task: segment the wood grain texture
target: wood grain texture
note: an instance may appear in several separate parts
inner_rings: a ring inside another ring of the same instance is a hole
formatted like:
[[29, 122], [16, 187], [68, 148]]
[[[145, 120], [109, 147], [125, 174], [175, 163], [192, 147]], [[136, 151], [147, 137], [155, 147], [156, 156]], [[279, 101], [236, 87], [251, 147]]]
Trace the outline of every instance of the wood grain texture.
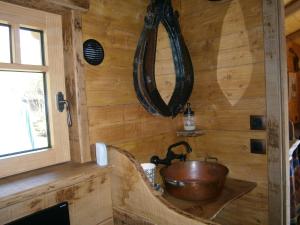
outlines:
[[[249, 144], [249, 138], [266, 138], [266, 132], [249, 132], [249, 115], [266, 115], [265, 89], [262, 12], [261, 0], [214, 2], [190, 0], [178, 4], [181, 8], [181, 22], [184, 36], [191, 54], [195, 71], [195, 88], [191, 98], [193, 108], [196, 112], [197, 126], [209, 132], [203, 136], [187, 140], [193, 145], [194, 153], [188, 157], [195, 159], [208, 155], [216, 156], [228, 166], [232, 177], [249, 180], [258, 183], [258, 187], [248, 195], [233, 203], [216, 219], [220, 222], [226, 224], [267, 224], [267, 160], [265, 155], [250, 155]], [[91, 2], [91, 10], [83, 18], [84, 39], [97, 38], [103, 45], [106, 52], [106, 57], [102, 65], [95, 67], [86, 65], [86, 80], [90, 138], [90, 143], [101, 141], [129, 150], [139, 161], [148, 161], [150, 156], [156, 154], [163, 156], [167, 146], [179, 140], [175, 135], [175, 131], [181, 129], [182, 123], [180, 116], [175, 121], [149, 116], [139, 104], [136, 99], [132, 84], [132, 66], [134, 51], [143, 24], [142, 20], [147, 2], [130, 0], [130, 4], [117, 3], [117, 1], [105, 1]], [[168, 74], [171, 67], [167, 64], [160, 67], [162, 74]], [[160, 57], [170, 60], [170, 55], [162, 51]], [[119, 15], [113, 15], [117, 10]], [[101, 29], [95, 28], [101, 25]], [[123, 11], [118, 10], [121, 6]], [[236, 160], [237, 155], [240, 160]]]
[[[262, 224], [269, 224], [259, 219], [267, 216], [267, 204], [268, 199], [266, 194], [268, 190], [267, 187], [267, 160], [265, 155], [254, 155], [250, 153], [249, 138], [260, 139], [266, 139], [266, 133], [264, 132], [242, 131], [205, 130], [205, 135], [195, 138], [190, 138], [186, 140], [192, 145], [193, 151], [189, 157], [194, 158], [203, 159], [206, 155], [217, 157], [222, 164], [226, 165], [229, 169], [229, 177], [245, 180], [257, 183], [257, 187], [248, 194], [228, 205], [214, 220], [222, 224], [240, 224], [241, 216], [247, 214], [244, 219], [243, 224], [251, 224], [255, 223]], [[235, 156], [231, 156], [233, 151]], [[260, 209], [259, 212], [255, 209]]]
[[99, 168], [95, 163], [81, 164], [68, 163], [63, 165], [50, 167], [0, 180], [1, 205], [0, 206], [0, 224], [3, 224], [65, 201], [69, 202], [69, 209], [71, 225], [79, 225], [83, 224], [90, 225], [96, 225], [112, 219], [112, 210], [110, 190], [110, 168]]
[[289, 39], [294, 41], [295, 43], [300, 44], [300, 35], [299, 37], [300, 30], [299, 32], [300, 24], [300, 2], [298, 1], [291, 1], [290, 4], [286, 5], [285, 8], [285, 16], [284, 20], [285, 28], [285, 34]]
[[113, 211], [114, 221], [114, 225], [154, 225], [154, 223], [149, 222], [148, 219], [144, 218], [142, 218], [133, 214], [131, 214], [127, 212], [125, 212], [119, 209], [114, 209]]
[[96, 225], [115, 225], [114, 220], [113, 218], [109, 218], [109, 219], [104, 221], [99, 224]]
[[299, 45], [300, 45], [300, 30], [298, 30], [286, 36], [287, 40], [290, 40]]
[[300, 6], [299, 1], [292, 1], [291, 3], [285, 6], [285, 17], [287, 17], [292, 14], [300, 10]]
[[[90, 144], [92, 145], [98, 142], [103, 142], [125, 148], [133, 153], [140, 161], [149, 161], [150, 156], [154, 154], [164, 155], [167, 147], [181, 139], [176, 137], [176, 130], [182, 127], [182, 123], [181, 118], [171, 119], [152, 116], [144, 110], [138, 101], [133, 86], [133, 59], [138, 40], [144, 24], [144, 18], [149, 1], [141, 0], [118, 1], [92, 0], [89, 12], [83, 15], [83, 40], [93, 38], [99, 41], [103, 45], [105, 53], [105, 58], [102, 64], [98, 66], [92, 66], [85, 63], [86, 87], [89, 127]], [[180, 1], [175, 1], [176, 8], [180, 6]]]
[[159, 26], [157, 37], [156, 55], [155, 66], [155, 79], [157, 88], [163, 100], [167, 103], [168, 103], [171, 98], [172, 95], [175, 88], [176, 79], [175, 66], [173, 60], [172, 50], [170, 44], [170, 40], [167, 31], [161, 23]]
[[190, 101], [196, 115], [197, 127], [204, 130], [205, 135], [194, 138], [186, 138], [192, 146], [193, 152], [189, 157], [199, 159], [207, 155], [216, 157], [229, 168], [229, 177], [255, 182], [259, 185], [250, 193], [226, 207], [216, 218], [217, 223], [236, 225], [268, 224], [267, 155], [256, 155], [250, 153], [250, 138], [257, 138], [266, 139], [266, 131], [258, 132], [250, 131], [249, 115], [266, 115], [265, 77], [264, 62], [264, 49], [262, 7], [262, 0], [237, 0], [217, 2], [191, 0], [189, 1], [181, 1], [181, 21], [184, 37], [191, 54], [195, 72], [195, 86]]
[[[295, 81], [292, 85], [288, 84], [289, 86], [289, 100], [288, 104], [289, 110], [289, 120], [294, 121], [292, 122], [296, 123], [300, 121], [300, 106], [299, 102], [300, 90], [300, 73], [297, 71], [295, 71], [294, 64], [294, 60], [295, 56], [299, 57], [300, 55], [300, 46], [293, 41], [287, 38], [287, 51], [286, 56], [287, 54], [287, 60], [288, 82]], [[296, 91], [293, 93], [297, 94], [294, 96], [292, 93], [293, 88]]]
[[89, 225], [95, 225], [112, 217], [112, 209], [110, 191], [110, 180], [109, 175], [105, 175], [107, 176], [96, 177], [90, 180], [85, 181], [74, 185], [65, 189], [54, 192], [47, 194], [47, 202], [50, 206], [64, 201], [68, 201], [70, 205], [70, 219], [71, 225], [80, 225], [84, 224]]
[[285, 18], [285, 34], [288, 35], [289, 35], [299, 30], [299, 24], [300, 12], [298, 11], [295, 12], [289, 15]]
[[264, 23], [265, 60], [266, 82], [267, 116], [267, 130], [268, 136], [267, 140], [268, 158], [268, 179], [269, 187], [268, 191], [269, 199], [269, 224], [290, 224], [290, 164], [288, 155], [289, 145], [288, 112], [287, 74], [286, 41], [284, 35], [284, 10], [282, 1], [278, 0], [271, 0], [273, 1], [263, 3]]
[[62, 6], [70, 9], [75, 10], [87, 11], [89, 8], [89, 4], [90, 6], [89, 0], [51, 0], [50, 2], [59, 6]]
[[18, 5], [25, 7], [32, 8], [45, 11], [54, 13], [63, 14], [71, 10], [87, 11], [89, 8], [89, 0], [26, 0], [28, 1], [20, 0], [0, 0], [2, 1]]
[[[218, 157], [230, 170], [230, 176], [259, 183], [254, 191], [228, 206], [216, 219], [219, 223], [236, 225], [268, 224], [267, 215], [268, 208], [267, 181], [267, 156], [250, 154], [249, 138], [266, 138], [266, 132], [249, 132], [249, 114], [266, 115], [264, 63], [262, 13], [262, 0], [238, 0], [215, 2], [190, 0], [188, 1], [176, 1], [176, 5], [181, 11], [181, 22], [184, 36], [192, 57], [195, 71], [195, 88], [191, 98], [193, 108], [196, 112], [197, 126], [205, 130], [205, 136], [187, 139], [192, 145], [194, 151], [189, 157], [198, 160], [207, 154]], [[105, 56], [103, 64], [96, 66], [85, 65], [85, 80], [90, 144], [100, 141], [127, 149], [140, 161], [148, 161], [150, 156], [156, 154], [163, 156], [167, 146], [183, 138], [176, 137], [176, 131], [183, 127], [180, 116], [174, 120], [154, 117], [145, 112], [136, 99], [132, 83], [133, 57], [136, 46], [143, 24], [143, 19], [148, 1], [135, 0], [121, 1], [92, 0], [90, 10], [83, 17], [83, 40], [95, 38], [104, 46]], [[142, 216], [168, 224], [199, 224], [189, 217], [188, 221], [172, 209], [168, 209], [152, 196], [150, 200], [156, 202], [150, 208], [145, 205], [145, 199], [132, 197], [131, 193], [139, 192], [143, 196], [148, 196], [149, 191], [131, 165], [122, 157], [114, 161], [123, 167], [115, 167], [114, 181], [119, 185], [113, 186], [115, 205], [122, 209], [126, 208]], [[0, 220], [7, 221], [10, 217], [11, 209], [0, 208]], [[35, 195], [34, 204], [36, 208], [44, 207], [44, 200]], [[169, 64], [159, 67], [163, 74], [171, 68]], [[161, 57], [170, 60], [169, 55], [161, 51]], [[47, 201], [54, 202], [52, 194]], [[82, 184], [81, 190], [86, 190], [86, 185]], [[122, 180], [125, 176], [131, 179], [127, 181]], [[33, 8], [36, 1], [30, 1]], [[107, 223], [98, 220], [98, 224]], [[65, 196], [63, 191], [59, 196]], [[24, 206], [25, 213], [28, 208]], [[142, 187], [136, 185], [141, 183]]]
[[82, 38], [82, 26], [81, 15], [77, 12], [71, 11], [63, 15], [63, 26], [64, 48], [64, 54], [65, 72], [67, 91], [67, 98], [72, 106], [70, 107], [72, 118], [72, 127], [69, 127], [69, 136], [71, 151], [71, 158], [73, 162], [86, 162], [91, 160], [91, 155], [89, 141], [88, 119], [85, 81], [85, 77], [83, 65]]
[[[139, 163], [135, 160], [131, 154], [126, 151], [110, 147], [109, 150], [109, 157], [111, 160], [111, 165], [113, 169], [111, 179], [113, 208], [118, 211], [125, 212], [125, 214], [134, 215], [133, 219], [131, 215], [130, 220], [137, 220], [141, 223], [132, 223], [135, 224], [146, 224], [169, 225], [190, 225], [213, 224], [217, 224], [213, 222], [196, 217], [177, 208], [167, 201], [155, 191], [151, 187]], [[129, 224], [128, 222], [124, 224]]]
[[65, 186], [69, 186], [73, 183], [78, 183], [82, 181], [104, 173], [108, 173], [110, 170], [110, 168], [105, 168], [101, 169], [94, 163], [81, 164], [73, 163], [69, 163], [65, 164], [52, 166], [45, 168], [22, 174], [13, 176], [6, 178], [0, 179], [0, 197], [1, 201], [0, 208], [6, 207], [42, 194], [48, 191], [52, 191], [57, 190]]
[[294, 0], [285, 0], [283, 1], [285, 6], [289, 4], [289, 3], [293, 1]]
[[163, 197], [172, 204], [186, 212], [190, 213], [196, 216], [204, 219], [208, 219], [212, 220], [228, 205], [232, 202], [246, 194], [255, 188], [256, 184], [252, 182], [245, 181], [229, 178], [227, 178], [224, 188], [221, 194], [214, 199], [201, 201], [189, 201], [181, 200], [172, 196], [166, 192], [164, 192]]

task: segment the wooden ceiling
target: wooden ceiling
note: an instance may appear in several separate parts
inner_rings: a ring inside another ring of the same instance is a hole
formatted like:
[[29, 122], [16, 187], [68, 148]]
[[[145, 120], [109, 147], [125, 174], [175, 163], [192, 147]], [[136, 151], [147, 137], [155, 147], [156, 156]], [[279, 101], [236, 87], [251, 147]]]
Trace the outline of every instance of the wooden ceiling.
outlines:
[[284, 0], [284, 4], [286, 5], [293, 1], [294, 0]]
[[284, 0], [285, 6], [285, 32], [288, 39], [300, 45], [300, 0]]

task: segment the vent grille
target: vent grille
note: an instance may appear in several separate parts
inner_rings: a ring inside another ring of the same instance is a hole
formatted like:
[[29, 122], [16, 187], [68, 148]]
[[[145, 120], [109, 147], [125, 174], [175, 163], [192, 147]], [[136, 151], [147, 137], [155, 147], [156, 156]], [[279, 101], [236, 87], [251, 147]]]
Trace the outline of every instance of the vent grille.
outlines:
[[89, 64], [93, 65], [97, 65], [101, 64], [104, 59], [104, 50], [101, 44], [97, 41], [93, 39], [89, 39], [85, 41], [83, 45], [84, 58]]

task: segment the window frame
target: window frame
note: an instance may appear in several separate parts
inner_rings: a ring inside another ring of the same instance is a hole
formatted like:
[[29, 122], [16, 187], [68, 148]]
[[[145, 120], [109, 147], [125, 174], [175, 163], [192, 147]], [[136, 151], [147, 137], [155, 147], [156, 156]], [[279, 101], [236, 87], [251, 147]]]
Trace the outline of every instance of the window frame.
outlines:
[[[0, 158], [0, 178], [52, 165], [65, 162], [70, 161], [70, 147], [66, 112], [59, 112], [56, 108], [56, 93], [60, 91], [65, 93], [65, 82], [64, 65], [63, 48], [62, 25], [62, 17], [59, 15], [15, 5], [8, 3], [0, 2], [0, 23], [6, 24], [11, 26], [11, 51], [12, 63], [0, 63], [0, 70], [45, 73], [47, 100], [48, 117], [51, 143], [49, 149], [31, 153], [12, 156], [13, 157]], [[30, 29], [43, 31], [44, 58], [43, 59], [44, 65], [29, 65], [21, 64], [20, 47], [20, 40], [19, 29], [24, 27]]]
[[[12, 30], [11, 25], [3, 23], [2, 24], [0, 20], [0, 26], [3, 26], [8, 27], [9, 31], [9, 42], [10, 46], [12, 46], [12, 33], [11, 30]], [[12, 47], [10, 49], [10, 63], [14, 62], [13, 61], [13, 52]]]
[[21, 26], [20, 25], [19, 30], [23, 30], [35, 32], [39, 33], [41, 38], [41, 65], [44, 66], [46, 65], [45, 58], [45, 50], [44, 35], [44, 31], [39, 29], [28, 28], [23, 26]]
[[[45, 104], [45, 116], [47, 127], [47, 132], [48, 146], [46, 147], [42, 147], [30, 149], [22, 150], [18, 152], [8, 153], [1, 155], [0, 153], [0, 161], [1, 163], [1, 158], [15, 157], [16, 156], [29, 153], [33, 153], [51, 148], [51, 135], [50, 131], [49, 126], [50, 123], [48, 113], [49, 115], [48, 103], [47, 88], [46, 75], [45, 73], [37, 72], [30, 72], [33, 73], [37, 73], [41, 75], [42, 75], [43, 83], [44, 96]], [[14, 71], [6, 71], [9, 72], [16, 72]], [[0, 73], [4, 71], [0, 70]], [[22, 72], [24, 72], [23, 70]]]

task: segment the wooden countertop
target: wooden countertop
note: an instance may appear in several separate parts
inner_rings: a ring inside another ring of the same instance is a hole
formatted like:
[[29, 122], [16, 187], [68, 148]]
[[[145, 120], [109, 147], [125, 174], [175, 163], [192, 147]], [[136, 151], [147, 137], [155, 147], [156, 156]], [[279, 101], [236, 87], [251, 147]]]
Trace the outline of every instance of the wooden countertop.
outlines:
[[65, 187], [81, 182], [85, 180], [91, 179], [99, 175], [99, 174], [108, 173], [111, 171], [111, 167], [100, 167], [94, 162], [82, 164], [69, 162], [71, 163], [61, 164], [48, 167], [17, 175], [5, 178], [0, 179], [0, 209], [16, 203], [21, 202], [39, 195]]
[[224, 188], [220, 196], [215, 199], [204, 201], [187, 201], [178, 199], [173, 197], [166, 192], [163, 195], [164, 198], [173, 205], [178, 208], [197, 217], [205, 219], [210, 219], [210, 220], [214, 219], [219, 212], [231, 202], [241, 197], [252, 190], [256, 187], [256, 183], [231, 178], [227, 178]]

